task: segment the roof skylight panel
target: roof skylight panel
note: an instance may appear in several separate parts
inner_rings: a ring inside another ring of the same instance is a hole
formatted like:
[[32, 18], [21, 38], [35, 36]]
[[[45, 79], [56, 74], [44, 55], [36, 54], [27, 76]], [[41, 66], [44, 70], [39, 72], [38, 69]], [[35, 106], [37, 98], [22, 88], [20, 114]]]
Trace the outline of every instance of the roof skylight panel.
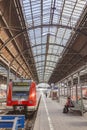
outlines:
[[34, 18], [34, 17], [38, 16], [40, 18], [41, 15], [40, 12], [36, 11], [37, 12], [33, 12], [33, 20]]
[[46, 48], [42, 49], [44, 48], [41, 48], [41, 54], [45, 54], [46, 52]]
[[57, 61], [58, 60], [58, 56], [56, 56], [52, 55], [51, 60], [51, 61], [55, 61], [53, 60]]
[[64, 39], [68, 40], [71, 34], [71, 31], [73, 30], [66, 30], [65, 34], [63, 39]]
[[44, 67], [43, 65], [42, 67], [40, 63], [39, 66], [37, 68], [38, 71], [42, 71], [40, 70], [44, 68]]
[[62, 39], [61, 43], [62, 45], [66, 45], [66, 42], [69, 40]]
[[40, 6], [40, 0], [35, 1], [37, 2], [32, 2], [32, 0], [31, 0], [31, 4], [33, 8], [36, 7]]
[[41, 60], [45, 61], [43, 60], [45, 60], [45, 55], [41, 55]]
[[23, 4], [25, 4], [29, 3], [29, 0], [23, 0]]
[[34, 3], [32, 1], [31, 3], [32, 7], [32, 11], [34, 9], [39, 9], [41, 6], [39, 1], [38, 1]]
[[32, 48], [33, 52], [36, 52], [37, 51], [36, 47], [34, 47]]
[[[28, 19], [26, 22], [27, 24], [32, 26], [33, 25], [32, 20], [33, 19]], [[27, 25], [26, 24], [26, 26], [27, 26]]]
[[27, 21], [26, 22], [30, 24], [30, 19], [32, 22], [32, 16], [30, 15], [26, 15], [26, 19]]
[[66, 19], [70, 18], [70, 17], [72, 13], [71, 14], [63, 12], [62, 16], [62, 18], [64, 14], [64, 18], [68, 18]]
[[63, 28], [59, 28], [57, 35], [57, 37], [61, 37], [62, 39], [63, 34], [65, 31], [65, 29]]
[[45, 71], [46, 69], [49, 70], [53, 70], [53, 68], [49, 66], [46, 66]]
[[37, 28], [33, 30], [35, 30], [35, 34], [38, 38], [38, 36], [41, 37], [41, 28]]
[[40, 72], [42, 68], [41, 63], [39, 66], [38, 64], [37, 71], [39, 71]]
[[82, 12], [83, 8], [82, 8], [78, 6], [76, 6], [75, 9], [77, 11]]
[[57, 53], [58, 55], [61, 54], [62, 50], [63, 52], [64, 47], [60, 47], [59, 45]]
[[36, 63], [37, 61], [37, 57], [34, 57], [35, 61]]
[[[70, 17], [67, 16], [63, 14], [63, 15], [61, 19], [62, 22], [64, 22], [68, 23], [68, 21]], [[65, 25], [64, 23], [63, 25]]]
[[66, 0], [65, 3], [66, 5], [70, 5], [74, 6], [77, 0]]
[[49, 64], [50, 66], [50, 62], [46, 62], [47, 67]]
[[50, 1], [49, 3], [44, 1], [43, 2], [43, 9], [47, 8], [50, 9], [51, 5]]
[[60, 44], [61, 40], [61, 38], [56, 38], [56, 44]]
[[53, 47], [53, 48], [55, 51], [58, 50], [59, 44], [54, 46]]
[[49, 49], [53, 49], [53, 46], [55, 45], [50, 45], [49, 43]]
[[55, 59], [55, 55], [51, 55], [51, 61], [54, 61]]
[[36, 62], [36, 68], [38, 68], [39, 64], [39, 62]]
[[43, 27], [43, 37], [45, 32], [45, 35], [48, 31], [48, 28], [47, 27]]
[[53, 19], [53, 23], [56, 23], [57, 24], [59, 19], [58, 15], [55, 15], [54, 13]]
[[53, 35], [54, 33], [54, 36], [57, 29], [56, 27], [50, 27], [49, 31], [51, 34], [51, 31]]
[[45, 69], [45, 74], [49, 74], [52, 73], [52, 70], [48, 69]]
[[38, 44], [40, 44], [41, 42], [41, 38], [36, 38], [36, 44], [40, 43]]
[[48, 52], [49, 54], [52, 53], [52, 48], [49, 48]]
[[82, 8], [83, 9], [85, 4], [77, 3], [75, 8]]
[[45, 62], [44, 61], [40, 61], [42, 66], [44, 66]]
[[55, 36], [50, 35], [50, 40], [49, 41], [50, 43], [54, 43], [55, 37]]
[[63, 10], [65, 13], [65, 11], [68, 12], [72, 12], [72, 8], [68, 8], [65, 6]]
[[54, 49], [53, 47], [52, 53], [56, 55], [57, 53], [57, 49]]
[[49, 22], [50, 16], [48, 14], [47, 16], [43, 16], [43, 23], [47, 22], [48, 24]]
[[63, 25], [67, 25], [68, 23], [68, 21], [67, 20], [63, 21], [65, 20], [61, 20], [61, 24]]
[[55, 63], [54, 62], [50, 62], [50, 65], [54, 67], [55, 67]]
[[30, 9], [26, 8], [24, 10], [26, 16], [27, 13], [31, 14]]
[[51, 55], [48, 54], [47, 56], [47, 60], [50, 61], [51, 59]]
[[43, 45], [43, 43], [41, 43], [41, 49], [46, 49], [46, 45]]
[[34, 25], [35, 26], [37, 26], [41, 24], [41, 20], [39, 19], [35, 19], [34, 22], [35, 20]]
[[45, 43], [46, 43], [47, 36], [42, 36], [42, 44]]
[[36, 46], [37, 51], [40, 50], [41, 50], [41, 46]]
[[37, 61], [41, 61], [41, 56], [37, 56]]
[[41, 50], [38, 50], [37, 53], [37, 55], [41, 54]]

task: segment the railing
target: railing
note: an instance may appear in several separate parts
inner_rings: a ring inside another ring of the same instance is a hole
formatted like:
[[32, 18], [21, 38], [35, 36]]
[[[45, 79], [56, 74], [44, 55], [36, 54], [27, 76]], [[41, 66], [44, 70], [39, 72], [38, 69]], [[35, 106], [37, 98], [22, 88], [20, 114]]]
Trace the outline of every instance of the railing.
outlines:
[[11, 128], [13, 130], [18, 130], [18, 128], [24, 128], [25, 116], [23, 115], [4, 115], [0, 116], [0, 128]]

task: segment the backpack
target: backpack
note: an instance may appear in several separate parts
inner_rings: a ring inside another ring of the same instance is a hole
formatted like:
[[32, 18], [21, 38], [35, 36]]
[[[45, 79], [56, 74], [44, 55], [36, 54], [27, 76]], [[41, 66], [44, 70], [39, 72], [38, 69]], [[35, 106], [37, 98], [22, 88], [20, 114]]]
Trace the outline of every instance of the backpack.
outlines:
[[68, 112], [66, 107], [63, 108], [63, 113], [67, 113]]

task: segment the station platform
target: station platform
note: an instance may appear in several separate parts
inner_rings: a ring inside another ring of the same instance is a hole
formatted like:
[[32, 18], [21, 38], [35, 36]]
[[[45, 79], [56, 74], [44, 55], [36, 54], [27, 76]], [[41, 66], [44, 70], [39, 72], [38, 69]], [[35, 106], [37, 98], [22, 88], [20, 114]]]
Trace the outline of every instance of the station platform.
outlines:
[[62, 130], [87, 130], [87, 113], [84, 114], [84, 116], [79, 115], [79, 113], [76, 113], [70, 112], [67, 114], [62, 113], [62, 112], [64, 105], [60, 102], [59, 104], [57, 101], [53, 100], [49, 99], [51, 98], [46, 98], [44, 94], [42, 94], [42, 96], [40, 104], [37, 115], [34, 127], [34, 130], [59, 130], [57, 129]]

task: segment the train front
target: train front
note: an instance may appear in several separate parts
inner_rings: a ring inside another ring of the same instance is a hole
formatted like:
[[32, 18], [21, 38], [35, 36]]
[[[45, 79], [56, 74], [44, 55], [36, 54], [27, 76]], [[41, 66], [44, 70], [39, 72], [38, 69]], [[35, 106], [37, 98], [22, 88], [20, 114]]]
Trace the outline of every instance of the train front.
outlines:
[[10, 82], [8, 86], [7, 99], [7, 106], [12, 106], [15, 112], [15, 110], [23, 110], [27, 111], [29, 107], [30, 108], [32, 107], [34, 108], [36, 104], [36, 84], [33, 82], [29, 80], [19, 80], [21, 81], [16, 81]]

